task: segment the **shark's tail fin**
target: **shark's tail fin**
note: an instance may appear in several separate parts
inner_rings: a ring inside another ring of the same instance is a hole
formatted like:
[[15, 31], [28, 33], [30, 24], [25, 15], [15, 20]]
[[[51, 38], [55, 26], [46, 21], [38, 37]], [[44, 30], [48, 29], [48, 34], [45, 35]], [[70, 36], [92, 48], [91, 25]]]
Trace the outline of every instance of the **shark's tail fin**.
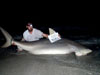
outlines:
[[56, 31], [51, 28], [49, 28], [49, 35], [50, 35], [56, 32]]
[[6, 39], [6, 43], [2, 46], [0, 47], [5, 48], [11, 45], [12, 43], [12, 36], [5, 30], [1, 27], [0, 28], [1, 32], [2, 32]]

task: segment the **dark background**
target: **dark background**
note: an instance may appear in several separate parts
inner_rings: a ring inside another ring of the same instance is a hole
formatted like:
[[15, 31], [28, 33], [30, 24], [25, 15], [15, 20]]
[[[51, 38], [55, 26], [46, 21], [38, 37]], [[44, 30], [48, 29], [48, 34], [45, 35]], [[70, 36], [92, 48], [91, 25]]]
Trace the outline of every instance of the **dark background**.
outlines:
[[11, 14], [1, 14], [0, 19], [1, 19], [0, 26], [1, 26], [7, 30], [11, 33], [18, 33], [22, 32], [23, 34], [23, 32], [26, 28], [25, 27], [28, 22], [32, 22], [33, 23], [33, 27], [40, 29], [45, 32], [47, 33], [48, 32], [48, 28], [50, 27], [55, 29], [55, 30], [60, 32], [62, 33], [66, 33], [66, 35], [69, 34], [77, 34], [82, 35], [80, 34], [86, 35], [84, 34], [88, 35], [86, 34], [91, 35], [96, 35], [94, 36], [98, 35], [99, 37], [100, 33], [99, 33], [100, 31], [98, 22], [96, 22], [96, 19], [90, 17], [90, 18], [87, 17], [83, 15], [82, 16], [78, 15], [76, 17], [72, 15], [73, 16], [67, 15], [62, 15], [64, 14], [60, 15], [62, 14], [58, 15], [32, 15], [28, 14], [30, 15], [22, 14], [15, 14], [11, 13], [13, 14], [9, 13]]
[[32, 3], [27, 1], [26, 3], [16, 2], [11, 2], [13, 3], [7, 2], [3, 4], [5, 5], [1, 5], [0, 12], [0, 26], [1, 26], [7, 30], [11, 33], [16, 33], [14, 34], [20, 33], [24, 33], [22, 32], [26, 29], [25, 26], [28, 23], [26, 22], [31, 22], [35, 25], [33, 26], [42, 30], [42, 31], [47, 33], [48, 32], [48, 28], [51, 27], [55, 29], [55, 30], [60, 32], [62, 36], [66, 36], [70, 34], [71, 35], [88, 35], [99, 36], [100, 32], [99, 25], [100, 25], [99, 20], [99, 12], [98, 7], [99, 4], [91, 3], [92, 1], [88, 3], [89, 2], [80, 2], [78, 3], [77, 1], [69, 2], [62, 2], [64, 3], [58, 1], [58, 3], [56, 2], [46, 2], [42, 3], [37, 2], [36, 5], [33, 1]]

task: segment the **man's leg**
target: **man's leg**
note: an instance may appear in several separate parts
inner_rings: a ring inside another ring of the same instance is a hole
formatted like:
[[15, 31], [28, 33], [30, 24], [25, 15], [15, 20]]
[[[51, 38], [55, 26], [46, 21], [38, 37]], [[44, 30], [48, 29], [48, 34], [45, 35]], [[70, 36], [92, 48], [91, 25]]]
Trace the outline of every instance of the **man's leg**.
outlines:
[[20, 47], [18, 46], [17, 46], [17, 51], [19, 52], [24, 50]]
[[[24, 50], [20, 47], [18, 46], [17, 46], [17, 51], [19, 52]], [[22, 37], [22, 40], [20, 41], [25, 41]]]

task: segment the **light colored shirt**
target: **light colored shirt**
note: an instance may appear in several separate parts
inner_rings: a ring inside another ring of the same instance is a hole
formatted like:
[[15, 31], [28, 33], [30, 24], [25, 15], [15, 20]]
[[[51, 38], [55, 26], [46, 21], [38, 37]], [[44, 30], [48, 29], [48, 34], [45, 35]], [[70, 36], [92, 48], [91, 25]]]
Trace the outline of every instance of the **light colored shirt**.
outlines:
[[35, 28], [33, 28], [33, 31], [31, 35], [27, 29], [23, 34], [23, 38], [26, 40], [24, 41], [36, 41], [40, 39], [41, 38], [43, 38], [43, 34], [42, 36], [43, 32]]

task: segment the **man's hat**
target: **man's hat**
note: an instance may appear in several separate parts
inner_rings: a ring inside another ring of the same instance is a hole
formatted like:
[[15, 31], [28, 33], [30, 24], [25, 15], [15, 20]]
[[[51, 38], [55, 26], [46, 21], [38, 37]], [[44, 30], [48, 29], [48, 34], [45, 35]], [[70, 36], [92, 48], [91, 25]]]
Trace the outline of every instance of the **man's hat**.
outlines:
[[29, 26], [33, 27], [32, 23], [29, 23], [25, 26]]

